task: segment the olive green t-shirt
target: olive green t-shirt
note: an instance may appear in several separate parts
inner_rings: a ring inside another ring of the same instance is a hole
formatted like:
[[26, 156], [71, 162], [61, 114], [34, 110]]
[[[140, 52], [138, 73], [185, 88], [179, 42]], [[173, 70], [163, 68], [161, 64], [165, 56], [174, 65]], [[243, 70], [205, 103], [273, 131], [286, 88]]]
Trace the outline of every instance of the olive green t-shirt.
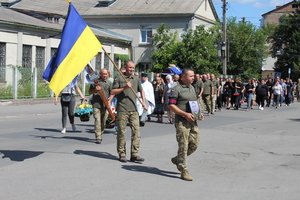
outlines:
[[212, 82], [214, 89], [214, 94], [217, 94], [218, 88], [219, 85], [218, 80], [212, 80]]
[[203, 81], [201, 80], [197, 80], [199, 81], [196, 81], [193, 85], [195, 89], [197, 96], [198, 96], [200, 92], [203, 87]]
[[211, 93], [211, 89], [213, 86], [212, 82], [210, 81], [212, 80], [207, 80], [203, 81], [203, 86], [204, 90], [203, 88], [203, 94], [206, 95], [210, 95]]
[[197, 96], [194, 88], [191, 84], [190, 86], [184, 85], [180, 83], [181, 84], [177, 84], [171, 91], [170, 97], [169, 104], [174, 104], [180, 109], [183, 111], [191, 113], [191, 109], [189, 105], [189, 101], [197, 101]]
[[[112, 88], [112, 84], [107, 79], [106, 81], [99, 79], [98, 82], [99, 84], [102, 88], [104, 92], [107, 99], [109, 98]], [[98, 93], [94, 93], [92, 96], [91, 102], [95, 108], [105, 108], [105, 106], [99, 94]], [[93, 84], [91, 85], [90, 86], [90, 90], [94, 90], [96, 86]]]
[[[136, 104], [136, 96], [130, 88], [128, 88], [121, 92], [120, 94], [116, 95], [117, 101], [117, 112], [130, 112], [137, 111]], [[142, 91], [142, 87], [139, 79], [138, 76], [133, 75], [127, 76], [125, 73], [124, 75], [125, 77], [127, 82], [129, 82], [132, 84], [132, 88], [136, 93]], [[113, 85], [113, 89], [121, 88], [125, 86], [126, 84], [125, 80], [120, 76], [117, 76], [114, 81]]]

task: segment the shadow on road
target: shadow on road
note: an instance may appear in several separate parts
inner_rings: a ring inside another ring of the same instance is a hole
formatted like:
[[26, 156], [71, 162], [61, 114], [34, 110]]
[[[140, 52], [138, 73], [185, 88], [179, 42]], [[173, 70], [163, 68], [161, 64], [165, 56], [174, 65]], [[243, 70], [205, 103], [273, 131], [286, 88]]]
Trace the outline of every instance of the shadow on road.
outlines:
[[80, 155], [86, 155], [95, 157], [100, 158], [114, 160], [118, 160], [118, 157], [106, 152], [89, 151], [82, 150], [76, 150], [72, 153]]
[[300, 122], [300, 119], [289, 119], [289, 120], [297, 122]]
[[8, 158], [13, 161], [16, 161], [21, 162], [27, 159], [28, 159], [39, 156], [40, 155], [45, 152], [38, 151], [34, 151], [18, 150], [0, 150], [0, 155], [3, 154], [2, 158]]
[[47, 128], [33, 128], [40, 131], [54, 132], [59, 132], [62, 130], [57, 129]]
[[43, 139], [49, 139], [47, 138], [52, 139], [69, 139], [81, 141], [92, 143], [96, 142], [94, 141], [96, 140], [88, 138], [84, 137], [70, 136], [57, 137], [55, 136], [46, 136], [34, 135], [30, 135], [32, 136]]
[[178, 176], [174, 176], [180, 174], [177, 172], [173, 172], [169, 171], [161, 170], [155, 167], [144, 166], [140, 165], [122, 165], [122, 168], [126, 170], [140, 172], [148, 173], [157, 175], [164, 176], [171, 178], [181, 178]]

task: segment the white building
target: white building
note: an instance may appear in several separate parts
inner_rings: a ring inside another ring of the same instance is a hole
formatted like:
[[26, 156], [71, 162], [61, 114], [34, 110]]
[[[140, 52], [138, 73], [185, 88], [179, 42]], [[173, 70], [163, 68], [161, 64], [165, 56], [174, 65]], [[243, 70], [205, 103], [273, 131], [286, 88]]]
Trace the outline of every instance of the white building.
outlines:
[[[144, 69], [151, 68], [152, 43], [151, 39], [157, 28], [162, 24], [167, 24], [173, 31], [177, 31], [180, 35], [190, 29], [195, 29], [197, 25], [202, 25], [209, 27], [216, 23], [217, 15], [212, 0], [73, 0], [72, 2], [80, 13], [90, 25], [98, 28], [102, 28], [132, 38], [131, 54], [131, 58]], [[50, 21], [60, 21], [60, 18], [65, 15], [66, 10], [68, 6], [66, 2], [61, 0], [42, 0], [38, 1], [32, 0], [21, 0], [10, 8]]]
[[[31, 69], [32, 73], [35, 69], [43, 71], [50, 59], [57, 49], [60, 42], [60, 35], [63, 25], [63, 19], [60, 15], [56, 18], [52, 15], [47, 17], [48, 22], [41, 20], [41, 17], [37, 18], [13, 10], [5, 7], [0, 7], [0, 86], [12, 85], [13, 79], [14, 79], [13, 70], [7, 70], [7, 66], [19, 66]], [[115, 33], [101, 28], [91, 27], [93, 31], [99, 39], [108, 53], [112, 55], [119, 54], [129, 55], [130, 53], [132, 38]], [[99, 54], [93, 61], [92, 64], [97, 68], [101, 68], [105, 67], [110, 69], [112, 72], [112, 66], [108, 59], [100, 49]], [[65, 15], [67, 12], [67, 5], [65, 9]]]

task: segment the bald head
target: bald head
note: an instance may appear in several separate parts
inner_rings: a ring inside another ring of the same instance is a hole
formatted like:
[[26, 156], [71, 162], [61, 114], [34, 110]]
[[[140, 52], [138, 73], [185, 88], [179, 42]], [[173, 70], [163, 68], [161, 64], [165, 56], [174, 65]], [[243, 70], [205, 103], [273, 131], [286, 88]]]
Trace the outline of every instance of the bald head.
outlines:
[[100, 79], [103, 80], [107, 80], [109, 75], [108, 70], [104, 68], [100, 70]]

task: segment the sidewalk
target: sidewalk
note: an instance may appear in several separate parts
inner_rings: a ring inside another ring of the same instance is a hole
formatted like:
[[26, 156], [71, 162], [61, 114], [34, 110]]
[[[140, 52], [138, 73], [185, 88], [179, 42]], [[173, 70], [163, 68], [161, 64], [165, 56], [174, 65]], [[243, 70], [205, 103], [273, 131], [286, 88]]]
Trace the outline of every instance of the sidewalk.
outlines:
[[0, 106], [19, 105], [30, 104], [36, 104], [47, 103], [51, 103], [53, 102], [53, 98], [37, 98], [35, 99], [31, 98], [29, 99], [21, 99], [13, 100], [15, 99], [4, 100], [0, 100]]

